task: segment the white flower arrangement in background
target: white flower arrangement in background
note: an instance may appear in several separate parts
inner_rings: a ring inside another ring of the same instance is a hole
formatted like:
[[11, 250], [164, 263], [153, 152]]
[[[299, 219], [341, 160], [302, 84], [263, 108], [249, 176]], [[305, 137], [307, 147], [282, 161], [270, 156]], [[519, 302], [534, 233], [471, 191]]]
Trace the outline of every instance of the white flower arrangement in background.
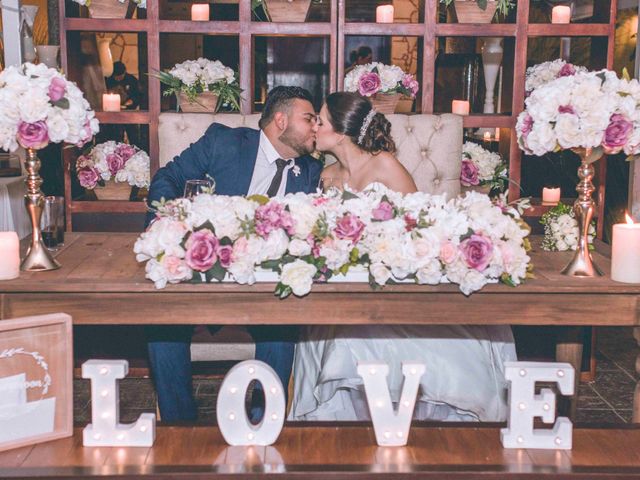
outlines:
[[461, 184], [466, 187], [479, 187], [488, 186], [491, 191], [500, 193], [505, 191], [508, 182], [507, 165], [498, 153], [492, 152], [484, 148], [480, 145], [474, 142], [467, 141], [463, 144], [462, 153], [462, 164], [460, 180]]
[[[146, 10], [146, 0], [132, 0], [137, 6], [139, 8], [145, 8]], [[91, 4], [91, 0], [72, 0], [75, 2], [81, 5], [89, 7]], [[124, 4], [125, 2], [128, 3], [128, 0], [108, 0], [111, 1], [117, 1], [120, 3]]]
[[561, 77], [571, 76], [581, 72], [587, 72], [586, 68], [582, 66], [578, 66], [567, 62], [561, 59], [544, 62], [527, 68], [525, 83], [525, 90], [527, 97], [535, 89], [551, 81]]
[[[543, 250], [550, 251], [558, 251], [577, 250], [579, 235], [579, 227], [572, 207], [559, 202], [559, 204], [541, 216], [540, 222], [544, 227], [544, 237], [542, 243]], [[589, 225], [588, 237], [589, 249], [593, 250], [593, 242], [596, 233], [594, 221]]]
[[419, 89], [419, 84], [413, 75], [406, 73], [399, 67], [395, 65], [387, 65], [378, 62], [374, 62], [364, 65], [359, 65], [352, 70], [345, 76], [344, 85], [345, 92], [357, 92], [363, 96], [370, 97], [377, 93], [388, 94], [398, 93], [414, 98]]
[[76, 162], [76, 171], [81, 186], [88, 189], [93, 189], [98, 185], [104, 186], [104, 183], [113, 179], [117, 183], [125, 182], [132, 186], [143, 188], [148, 187], [150, 182], [150, 159], [146, 152], [133, 145], [111, 141], [96, 145], [87, 155], [81, 155]]

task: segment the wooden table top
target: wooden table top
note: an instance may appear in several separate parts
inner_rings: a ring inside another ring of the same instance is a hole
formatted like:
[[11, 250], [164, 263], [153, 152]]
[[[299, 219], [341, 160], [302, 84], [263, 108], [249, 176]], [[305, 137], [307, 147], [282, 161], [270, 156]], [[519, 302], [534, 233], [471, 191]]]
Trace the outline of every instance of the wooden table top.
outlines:
[[67, 235], [67, 243], [56, 255], [62, 265], [61, 269], [48, 272], [22, 272], [18, 279], [0, 282], [0, 319], [64, 310], [74, 316], [74, 322], [87, 324], [116, 323], [122, 324], [147, 323], [290, 324], [311, 323], [452, 323], [485, 324], [582, 325], [640, 325], [637, 302], [640, 297], [640, 284], [616, 283], [609, 278], [610, 263], [605, 246], [594, 254], [595, 261], [608, 275], [597, 278], [572, 278], [559, 273], [572, 254], [568, 252], [545, 252], [535, 247], [531, 254], [536, 277], [515, 288], [500, 284], [489, 285], [466, 298], [452, 283], [435, 286], [408, 284], [390, 285], [374, 292], [367, 283], [339, 283], [315, 284], [311, 293], [302, 299], [293, 297], [281, 300], [273, 295], [274, 283], [257, 283], [251, 286], [231, 283], [170, 285], [158, 291], [151, 281], [144, 279], [144, 264], [136, 262], [132, 249], [138, 234], [130, 233], [76, 233]]
[[545, 475], [555, 478], [592, 478], [596, 473], [611, 478], [617, 475], [640, 475], [640, 430], [635, 428], [617, 429], [575, 428], [573, 436], [573, 449], [569, 451], [553, 450], [503, 449], [499, 440], [499, 429], [494, 426], [446, 425], [413, 426], [407, 447], [377, 447], [371, 425], [354, 424], [338, 427], [332, 424], [286, 424], [276, 444], [269, 447], [233, 447], [226, 445], [217, 427], [158, 427], [155, 445], [150, 448], [102, 448], [83, 447], [81, 429], [76, 429], [72, 437], [0, 453], [0, 477], [67, 476], [121, 475], [135, 477], [147, 475], [180, 474], [180, 478], [203, 478], [207, 475], [216, 474], [236, 479], [255, 479], [257, 474], [282, 478], [395, 478], [399, 473], [404, 478], [463, 478], [502, 479], [524, 475], [537, 479]]

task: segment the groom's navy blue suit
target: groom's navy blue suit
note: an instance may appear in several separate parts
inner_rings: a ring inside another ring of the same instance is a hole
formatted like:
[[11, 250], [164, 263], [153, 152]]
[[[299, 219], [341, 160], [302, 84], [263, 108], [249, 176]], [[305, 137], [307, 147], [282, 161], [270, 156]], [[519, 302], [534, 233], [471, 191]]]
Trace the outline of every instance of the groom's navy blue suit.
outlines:
[[[210, 126], [202, 137], [156, 173], [150, 186], [149, 202], [162, 198], [171, 199], [182, 196], [186, 179], [204, 179], [206, 174], [214, 178], [216, 193], [222, 195], [247, 195], [250, 186], [259, 146], [260, 131], [247, 128], [231, 128], [215, 123]], [[198, 415], [192, 392], [190, 346], [193, 326], [159, 326], [148, 328], [150, 362], [157, 390], [160, 412], [164, 421], [193, 420]], [[256, 359], [271, 365], [282, 381], [286, 392], [292, 365], [295, 340], [291, 329], [279, 327], [261, 327], [249, 329], [256, 342]], [[299, 174], [295, 175], [292, 168], [288, 172], [286, 193], [302, 192], [309, 193], [316, 191], [322, 167], [321, 163], [310, 156], [296, 158], [296, 164], [299, 168]], [[261, 409], [254, 406], [251, 413], [254, 418], [262, 416]], [[152, 213], [147, 215], [147, 225], [154, 218]]]

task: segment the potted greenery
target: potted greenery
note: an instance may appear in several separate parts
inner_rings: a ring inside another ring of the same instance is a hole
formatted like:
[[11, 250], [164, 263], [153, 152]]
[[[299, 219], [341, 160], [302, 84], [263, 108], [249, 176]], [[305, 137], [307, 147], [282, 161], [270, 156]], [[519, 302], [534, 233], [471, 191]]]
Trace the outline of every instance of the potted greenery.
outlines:
[[514, 0], [439, 0], [448, 7], [453, 2], [459, 23], [491, 23], [496, 11], [502, 15], [506, 15], [510, 9], [515, 6]]
[[[88, 8], [90, 18], [124, 18], [128, 9], [129, 4], [129, 0], [74, 0], [75, 2]], [[138, 8], [146, 8], [146, 0], [132, 0]]]
[[261, 5], [267, 20], [273, 22], [305, 22], [307, 17], [312, 0], [252, 0], [252, 9], [256, 12]]

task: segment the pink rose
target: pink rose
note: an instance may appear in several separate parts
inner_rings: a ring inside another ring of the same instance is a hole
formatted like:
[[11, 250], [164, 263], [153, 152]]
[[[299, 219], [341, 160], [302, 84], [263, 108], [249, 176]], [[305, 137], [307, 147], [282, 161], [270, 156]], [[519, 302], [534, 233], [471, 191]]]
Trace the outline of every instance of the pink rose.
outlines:
[[469, 267], [477, 270], [478, 271], [484, 271], [488, 266], [491, 260], [493, 251], [493, 246], [489, 239], [479, 234], [473, 234], [459, 245], [459, 249], [466, 263]]
[[76, 144], [76, 146], [80, 148], [86, 144], [93, 136], [93, 134], [89, 120], [87, 120], [82, 129], [82, 137]]
[[610, 118], [610, 122], [604, 134], [603, 145], [606, 153], [611, 154], [619, 152], [628, 141], [633, 129], [633, 124], [622, 115], [620, 114], [613, 114]]
[[191, 277], [191, 273], [185, 261], [173, 255], [164, 255], [162, 258], [161, 263], [165, 270], [167, 281], [172, 282], [177, 282], [190, 279]]
[[293, 219], [290, 213], [286, 211], [283, 205], [275, 201], [270, 201], [268, 204], [258, 207], [255, 214], [256, 227], [256, 233], [263, 237], [267, 237], [271, 231], [281, 228], [285, 229], [291, 235], [293, 228]]
[[46, 124], [44, 121], [39, 121], [34, 123], [29, 123], [21, 122], [18, 128], [17, 137], [21, 146], [28, 148], [40, 149], [45, 147], [49, 142], [48, 132]]
[[417, 81], [412, 75], [406, 74], [408, 75], [405, 75], [402, 81], [402, 85], [411, 92], [412, 96], [416, 95], [419, 89], [419, 85]]
[[446, 264], [451, 264], [457, 257], [457, 250], [455, 246], [451, 242], [447, 241], [442, 244], [440, 250], [439, 256], [441, 261]]
[[575, 66], [569, 63], [566, 63], [560, 70], [558, 74], [558, 77], [562, 77], [571, 76], [576, 74], [576, 71]]
[[460, 180], [461, 184], [466, 187], [479, 185], [478, 168], [473, 162], [466, 158], [462, 160]]
[[521, 132], [522, 136], [526, 139], [526, 138], [533, 128], [534, 122], [533, 118], [527, 113], [525, 116], [522, 126], [522, 130]]
[[120, 155], [118, 156], [122, 157], [125, 162], [131, 158], [136, 152], [136, 148], [130, 145], [126, 144], [123, 143], [118, 145], [115, 150], [115, 154]]
[[389, 220], [394, 217], [393, 212], [393, 205], [386, 201], [381, 201], [379, 205], [372, 212], [372, 217], [374, 220], [383, 221]]
[[358, 242], [363, 232], [365, 225], [357, 216], [349, 214], [345, 214], [337, 223], [335, 230], [336, 236], [341, 239], [350, 239], [354, 244]]
[[230, 245], [219, 245], [217, 252], [216, 252], [219, 258], [221, 266], [226, 269], [230, 267], [232, 259], [234, 248]]
[[379, 91], [381, 87], [381, 80], [377, 73], [370, 72], [361, 76], [359, 81], [358, 88], [360, 95], [365, 96], [371, 96]]
[[417, 226], [417, 220], [412, 217], [408, 214], [404, 214], [405, 227], [405, 231], [409, 232], [416, 228]]
[[123, 168], [125, 164], [125, 160], [121, 156], [116, 153], [111, 153], [106, 156], [106, 162], [109, 169], [111, 175], [114, 175]]
[[78, 170], [77, 174], [80, 185], [85, 188], [91, 189], [95, 188], [99, 179], [99, 175], [97, 171], [90, 167], [84, 167]]
[[59, 77], [54, 77], [49, 85], [48, 94], [49, 97], [52, 102], [56, 102], [62, 99], [64, 96], [66, 88], [66, 81]]
[[574, 109], [571, 105], [563, 105], [558, 108], [558, 113], [562, 114], [566, 113], [570, 114], [574, 114], [576, 113]]
[[212, 231], [207, 229], [202, 229], [191, 234], [186, 243], [186, 252], [185, 259], [187, 264], [191, 269], [203, 272], [209, 270], [216, 262], [218, 258], [216, 254], [219, 243]]

